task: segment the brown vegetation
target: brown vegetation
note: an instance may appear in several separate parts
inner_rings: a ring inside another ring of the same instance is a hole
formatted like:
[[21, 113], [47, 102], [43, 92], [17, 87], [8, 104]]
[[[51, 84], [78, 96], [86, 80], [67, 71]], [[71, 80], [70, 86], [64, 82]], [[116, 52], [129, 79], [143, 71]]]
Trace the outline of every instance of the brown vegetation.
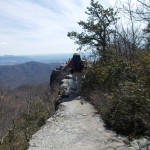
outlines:
[[54, 93], [50, 93], [49, 88], [47, 85], [38, 85], [36, 86], [26, 86], [19, 89], [11, 90], [6, 89], [1, 87], [0, 90], [0, 113], [1, 117], [0, 122], [0, 128], [1, 140], [0, 149], [6, 150], [11, 149], [27, 149], [28, 145], [28, 142], [31, 137], [31, 135], [37, 131], [43, 124], [45, 124], [46, 119], [51, 116], [54, 112], [55, 108], [54, 104], [58, 94], [57, 88], [52, 92]]

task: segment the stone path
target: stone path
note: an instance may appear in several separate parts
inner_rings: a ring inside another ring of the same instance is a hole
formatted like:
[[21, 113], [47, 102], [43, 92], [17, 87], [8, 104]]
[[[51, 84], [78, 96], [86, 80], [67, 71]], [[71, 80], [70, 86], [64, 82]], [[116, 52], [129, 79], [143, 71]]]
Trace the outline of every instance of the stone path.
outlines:
[[[128, 149], [125, 143], [126, 139], [117, 135], [113, 132], [105, 129], [104, 124], [100, 117], [92, 105], [84, 100], [82, 97], [74, 95], [75, 96], [73, 96], [69, 98], [64, 98], [63, 101], [59, 107], [58, 111], [56, 112], [54, 116], [47, 120], [47, 122], [38, 132], [33, 135], [31, 141], [30, 139], [29, 145], [30, 145], [28, 150], [126, 150]], [[71, 81], [72, 80], [68, 79], [63, 81], [65, 83], [61, 86], [65, 88], [68, 93], [69, 91], [69, 86]]]

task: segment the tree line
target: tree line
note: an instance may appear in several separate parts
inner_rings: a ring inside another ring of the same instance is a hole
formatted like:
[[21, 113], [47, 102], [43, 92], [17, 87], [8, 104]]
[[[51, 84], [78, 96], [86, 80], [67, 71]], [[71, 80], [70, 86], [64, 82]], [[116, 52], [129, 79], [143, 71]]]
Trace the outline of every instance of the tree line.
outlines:
[[[79, 26], [83, 29], [83, 32], [79, 33], [75, 32], [76, 31], [68, 32], [68, 36], [76, 41], [74, 42], [79, 45], [78, 50], [83, 50], [87, 51], [89, 50], [98, 55], [102, 58], [100, 59], [106, 59], [106, 51], [110, 50], [111, 49], [115, 49], [116, 55], [121, 56], [123, 55], [129, 58], [131, 57], [132, 58], [135, 52], [135, 51], [139, 50], [150, 51], [149, 41], [150, 28], [149, 30], [150, 24], [150, 6], [148, 2], [148, 0], [147, 1], [143, 1], [137, 0], [136, 6], [133, 6], [136, 4], [132, 3], [132, 0], [128, 0], [123, 4], [120, 0], [120, 5], [119, 5], [115, 8], [107, 8], [105, 9], [102, 5], [97, 2], [94, 2], [94, 0], [91, 0], [90, 7], [87, 7], [87, 11], [85, 12], [88, 16], [88, 17], [87, 21], [80, 21], [78, 22]], [[143, 28], [142, 24], [148, 24]]]
[[92, 66], [94, 67], [89, 67], [84, 70], [85, 78], [82, 85], [82, 91], [94, 105], [104, 120], [107, 126], [112, 129], [121, 134], [127, 135], [131, 139], [140, 137], [144, 135], [150, 135], [150, 75], [149, 77], [150, 71], [150, 5], [149, 0], [138, 0], [135, 4], [132, 0], [128, 0], [124, 3], [118, 1], [118, 6], [114, 8], [110, 7], [105, 9], [99, 2], [91, 1], [90, 5], [85, 13], [88, 15], [87, 21], [79, 21], [78, 24], [84, 30], [80, 33], [74, 31], [68, 32], [68, 36], [75, 41], [78, 46], [78, 50], [90, 51], [92, 53], [92, 57], [97, 59], [97, 63]]

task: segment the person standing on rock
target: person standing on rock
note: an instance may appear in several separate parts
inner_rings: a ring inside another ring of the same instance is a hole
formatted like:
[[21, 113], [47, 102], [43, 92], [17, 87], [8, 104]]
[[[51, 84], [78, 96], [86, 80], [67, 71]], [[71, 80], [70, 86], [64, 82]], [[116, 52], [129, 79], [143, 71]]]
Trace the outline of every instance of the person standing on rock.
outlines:
[[72, 58], [68, 63], [66, 67], [70, 68], [70, 71], [72, 75], [72, 80], [73, 80], [71, 89], [78, 92], [78, 94], [81, 90], [81, 85], [82, 75], [82, 71], [84, 67], [84, 64], [82, 60], [81, 59], [80, 55], [78, 53], [74, 53]]

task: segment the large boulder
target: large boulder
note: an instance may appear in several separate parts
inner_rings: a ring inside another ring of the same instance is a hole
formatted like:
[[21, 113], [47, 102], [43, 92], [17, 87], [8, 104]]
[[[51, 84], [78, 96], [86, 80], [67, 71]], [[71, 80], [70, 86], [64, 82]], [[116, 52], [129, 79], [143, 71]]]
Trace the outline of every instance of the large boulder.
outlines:
[[60, 84], [62, 79], [64, 78], [64, 73], [65, 75], [64, 69], [65, 65], [60, 65], [60, 66], [53, 70], [52, 71], [51, 75], [50, 76], [50, 88], [53, 88], [56, 84]]

